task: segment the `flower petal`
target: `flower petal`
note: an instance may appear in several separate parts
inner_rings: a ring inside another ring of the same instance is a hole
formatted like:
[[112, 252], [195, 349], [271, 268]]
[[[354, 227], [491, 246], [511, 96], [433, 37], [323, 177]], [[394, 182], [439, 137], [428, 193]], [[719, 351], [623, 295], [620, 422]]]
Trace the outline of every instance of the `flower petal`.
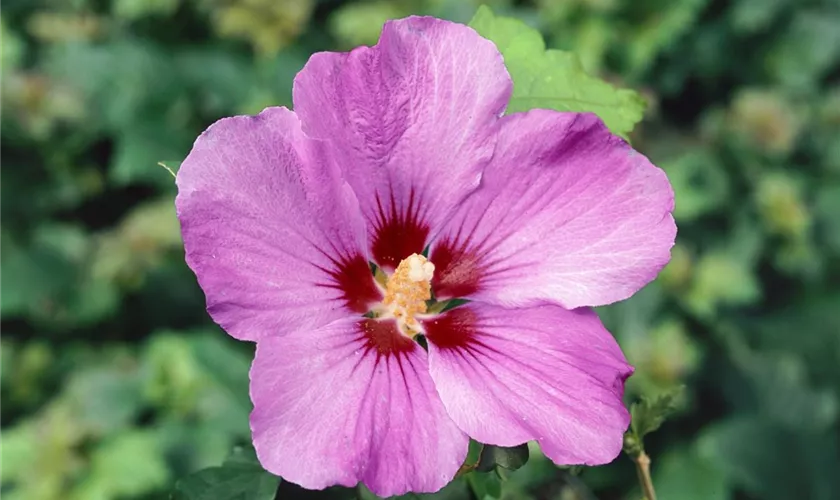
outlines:
[[430, 492], [438, 490], [451, 481], [466, 456], [469, 440], [447, 416], [428, 373], [426, 353], [419, 345], [398, 332], [394, 323], [361, 318], [337, 321], [316, 331], [303, 331], [259, 342], [251, 374], [251, 395], [254, 405], [251, 421], [254, 443], [260, 462], [269, 471], [306, 488], [319, 489], [332, 485], [352, 486], [361, 481], [376, 494], [384, 497], [409, 492]]
[[669, 259], [677, 229], [672, 217], [673, 192], [665, 174], [621, 139], [612, 135], [595, 115], [536, 110], [504, 117], [495, 157], [484, 173], [481, 188], [468, 198], [433, 245], [429, 259], [436, 265], [434, 288], [437, 298], [460, 296], [510, 306], [533, 305], [548, 301], [570, 308], [602, 305], [625, 299], [655, 278]]
[[495, 126], [511, 95], [512, 83], [496, 46], [469, 27], [428, 17], [411, 17], [386, 23], [377, 46], [358, 48], [348, 53], [320, 53], [313, 55], [296, 78], [294, 86], [294, 105], [307, 135], [331, 140], [344, 160], [343, 171], [358, 196], [369, 225], [372, 256], [383, 268], [392, 269], [406, 256], [423, 251], [430, 231], [437, 229], [456, 204], [478, 185], [481, 171], [493, 152]]
[[242, 116], [219, 120], [200, 136], [179, 170], [177, 181], [179, 192], [176, 201], [188, 261], [206, 295], [208, 312], [230, 335], [239, 339], [252, 340], [283, 334], [303, 326], [322, 325], [349, 314], [368, 312], [367, 303], [380, 300], [381, 294], [372, 279], [363, 244], [364, 224], [352, 189], [339, 181], [340, 175], [319, 144], [304, 137], [296, 114], [284, 108], [269, 108], [257, 116]]
[[623, 434], [629, 424], [629, 414], [622, 402], [624, 381], [632, 372], [615, 341], [590, 309], [569, 311], [553, 304], [520, 309], [507, 309], [473, 302], [425, 322], [428, 341], [431, 375], [448, 413], [461, 429], [479, 442], [503, 446], [513, 446], [535, 439], [546, 455], [557, 464], [602, 464], [612, 461], [622, 449]]

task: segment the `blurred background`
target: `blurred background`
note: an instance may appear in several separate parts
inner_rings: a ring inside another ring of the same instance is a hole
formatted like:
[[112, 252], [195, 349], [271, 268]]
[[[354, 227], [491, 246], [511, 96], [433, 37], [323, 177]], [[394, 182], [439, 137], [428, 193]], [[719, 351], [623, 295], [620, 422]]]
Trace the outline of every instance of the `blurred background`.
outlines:
[[[4, 0], [2, 7], [2, 399], [2, 497], [7, 500], [166, 499], [175, 480], [195, 470], [220, 463], [235, 444], [249, 442], [247, 371], [253, 346], [232, 341], [210, 322], [193, 275], [186, 267], [173, 206], [174, 179], [157, 161], [181, 161], [204, 127], [222, 116], [257, 112], [267, 105], [290, 105], [291, 80], [312, 52], [375, 43], [384, 20], [419, 13], [468, 22], [479, 3], [465, 0]], [[679, 234], [672, 261], [658, 280], [631, 300], [599, 311], [638, 371], [629, 381], [628, 400], [686, 385], [684, 409], [646, 440], [661, 500], [840, 499], [840, 195], [840, 4], [835, 0], [534, 0], [486, 2], [500, 15], [515, 15], [543, 32], [550, 47], [576, 51], [588, 72], [641, 92], [649, 102], [646, 118], [630, 136], [634, 145], [667, 171], [676, 191]], [[633, 465], [624, 455], [609, 466], [574, 473], [557, 469], [537, 454], [503, 486], [508, 499], [639, 499]], [[459, 481], [435, 498], [470, 499], [466, 486]], [[330, 490], [317, 498], [353, 498], [353, 490]], [[306, 498], [289, 486], [278, 498]]]

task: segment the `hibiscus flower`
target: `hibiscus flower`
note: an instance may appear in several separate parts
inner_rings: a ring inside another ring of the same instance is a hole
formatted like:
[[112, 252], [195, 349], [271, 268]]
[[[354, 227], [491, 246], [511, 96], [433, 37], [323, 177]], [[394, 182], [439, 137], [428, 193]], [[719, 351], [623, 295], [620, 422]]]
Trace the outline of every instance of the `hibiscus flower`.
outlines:
[[672, 190], [663, 172], [609, 131], [595, 115], [538, 110], [503, 116], [513, 86], [497, 48], [468, 27], [432, 18], [414, 17], [386, 23], [377, 45], [342, 53], [315, 53], [294, 81], [294, 111], [271, 107], [258, 115], [223, 118], [201, 134], [179, 170], [177, 206], [188, 261], [206, 296], [209, 315], [233, 337], [257, 343], [249, 390], [254, 406], [250, 421], [257, 456], [268, 471], [310, 489], [362, 482], [378, 495], [436, 491], [452, 480], [466, 456], [470, 437], [482, 443], [511, 447], [535, 439], [546, 456], [558, 464], [603, 464], [617, 457], [630, 418], [622, 400], [625, 379], [633, 372], [615, 341], [590, 308], [625, 299], [653, 279], [669, 259], [675, 233]]

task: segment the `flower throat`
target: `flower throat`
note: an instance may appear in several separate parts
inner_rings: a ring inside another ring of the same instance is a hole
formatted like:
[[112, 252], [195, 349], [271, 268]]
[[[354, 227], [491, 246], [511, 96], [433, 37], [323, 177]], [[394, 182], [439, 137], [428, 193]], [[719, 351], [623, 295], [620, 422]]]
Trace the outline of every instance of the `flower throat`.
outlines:
[[382, 304], [385, 308], [384, 315], [392, 317], [396, 320], [400, 331], [411, 338], [424, 331], [415, 316], [427, 312], [427, 301], [431, 299], [431, 281], [434, 271], [434, 265], [423, 256], [415, 253], [402, 260], [394, 272], [388, 279]]

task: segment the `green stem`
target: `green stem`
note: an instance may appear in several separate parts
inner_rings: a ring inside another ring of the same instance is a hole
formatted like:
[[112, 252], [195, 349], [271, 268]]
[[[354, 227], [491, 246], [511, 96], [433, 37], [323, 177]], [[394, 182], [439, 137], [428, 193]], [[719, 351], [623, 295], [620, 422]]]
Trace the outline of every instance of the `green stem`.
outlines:
[[656, 500], [656, 495], [650, 473], [650, 465], [651, 461], [648, 455], [643, 450], [633, 458], [635, 465], [639, 482], [646, 500]]

